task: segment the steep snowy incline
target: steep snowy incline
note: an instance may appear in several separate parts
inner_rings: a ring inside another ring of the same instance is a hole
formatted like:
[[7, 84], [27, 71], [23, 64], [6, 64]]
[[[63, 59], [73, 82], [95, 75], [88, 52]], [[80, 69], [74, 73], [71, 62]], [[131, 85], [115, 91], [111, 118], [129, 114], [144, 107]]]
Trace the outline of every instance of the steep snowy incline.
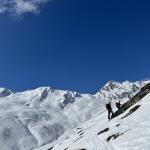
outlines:
[[58, 140], [51, 144], [50, 144], [35, 150], [149, 150], [150, 148], [150, 117], [149, 113], [150, 103], [150, 93], [143, 98], [135, 104], [122, 114], [114, 119], [110, 121], [107, 120], [107, 112], [105, 112], [86, 122], [80, 126], [73, 130], [61, 136]]
[[[41, 87], [37, 89], [23, 92], [12, 93], [10, 90], [0, 90], [1, 97], [0, 98], [0, 144], [1, 150], [32, 150], [46, 144], [54, 141], [65, 132], [70, 130], [74, 128], [80, 124], [90, 119], [98, 114], [105, 114], [105, 104], [107, 101], [107, 95], [109, 100], [118, 100], [125, 101], [130, 98], [123, 95], [120, 99], [119, 95], [125, 92], [131, 95], [135, 95], [147, 82], [134, 82], [136, 83], [125, 82], [121, 83], [115, 82], [112, 83], [116, 86], [110, 89], [110, 85], [106, 84], [102, 90], [94, 95], [86, 94], [80, 94], [75, 92], [59, 90], [55, 90], [49, 87]], [[109, 91], [106, 91], [105, 87], [109, 87]], [[4, 91], [10, 91], [6, 95]], [[115, 99], [114, 95], [118, 95]], [[122, 90], [119, 94], [120, 88]], [[102, 123], [103, 121], [102, 117], [101, 119]], [[132, 88], [135, 86], [137, 88]]]

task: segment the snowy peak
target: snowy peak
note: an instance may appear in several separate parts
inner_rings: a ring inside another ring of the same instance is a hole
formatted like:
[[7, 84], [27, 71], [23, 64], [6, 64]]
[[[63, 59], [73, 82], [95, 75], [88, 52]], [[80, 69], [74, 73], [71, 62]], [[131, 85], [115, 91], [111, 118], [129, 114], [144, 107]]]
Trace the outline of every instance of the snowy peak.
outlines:
[[28, 90], [23, 92], [19, 92], [22, 93], [33, 94], [33, 93], [37, 94], [41, 94], [43, 91], [52, 92], [54, 91], [52, 90], [55, 90], [50, 87], [39, 87], [37, 88], [32, 90]]
[[125, 102], [136, 94], [142, 87], [148, 83], [150, 82], [148, 81], [143, 81], [131, 82], [127, 81], [120, 83], [121, 82], [117, 82], [110, 80], [112, 81], [108, 81], [104, 87], [102, 87], [100, 91], [95, 94], [95, 95], [97, 98], [101, 98], [103, 101], [107, 103], [109, 101], [114, 101], [119, 100]]
[[8, 89], [4, 88], [0, 88], [0, 97], [6, 97], [12, 94], [12, 92]]
[[101, 90], [105, 90], [108, 91], [112, 90], [117, 87], [120, 83], [118, 82], [116, 82], [112, 80], [111, 80], [107, 82]]
[[101, 88], [100, 92], [107, 91], [113, 91], [114, 89], [114, 91], [118, 89], [123, 89], [127, 91], [134, 90], [132, 91], [137, 91], [138, 90], [145, 85], [150, 82], [150, 81], [141, 81], [131, 82], [127, 81], [123, 82], [118, 82], [111, 80], [107, 82], [104, 86], [104, 87]]

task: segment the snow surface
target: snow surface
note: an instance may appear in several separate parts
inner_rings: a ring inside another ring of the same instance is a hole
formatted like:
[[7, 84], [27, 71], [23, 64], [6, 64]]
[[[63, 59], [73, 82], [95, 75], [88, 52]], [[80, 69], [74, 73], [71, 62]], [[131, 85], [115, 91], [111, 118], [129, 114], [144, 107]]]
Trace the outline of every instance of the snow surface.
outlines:
[[[150, 103], [150, 94], [149, 94], [144, 97], [144, 98], [134, 105], [124, 113], [116, 118], [110, 121], [107, 120], [107, 112], [100, 114], [81, 125], [75, 129], [66, 133], [59, 138], [58, 140], [51, 144], [50, 144], [35, 150], [47, 150], [51, 148], [53, 150], [150, 150], [150, 117], [149, 113]], [[127, 114], [134, 108], [138, 108], [136, 111], [131, 114], [127, 116]], [[113, 135], [118, 135], [118, 137], [116, 137], [108, 138]], [[104, 129], [108, 129], [106, 130], [104, 132]]]
[[[136, 94], [147, 82], [134, 82], [136, 83], [125, 82], [121, 83], [112, 81], [106, 84], [101, 90], [94, 95], [88, 94], [80, 94], [76, 92], [59, 90], [55, 90], [49, 87], [41, 87], [34, 90], [29, 90], [24, 92], [20, 92], [14, 93], [4, 88], [0, 88], [0, 150], [32, 150], [40, 147], [57, 140], [61, 135], [64, 136], [63, 133], [70, 133], [71, 129], [76, 127], [95, 116], [96, 117], [99, 113], [101, 117], [96, 119], [99, 125], [99, 119], [101, 120], [101, 124], [109, 123], [108, 121], [102, 118], [106, 118], [105, 105], [108, 101], [114, 101], [119, 99], [123, 102], [127, 101], [130, 97]], [[91, 123], [88, 123], [89, 129]]]

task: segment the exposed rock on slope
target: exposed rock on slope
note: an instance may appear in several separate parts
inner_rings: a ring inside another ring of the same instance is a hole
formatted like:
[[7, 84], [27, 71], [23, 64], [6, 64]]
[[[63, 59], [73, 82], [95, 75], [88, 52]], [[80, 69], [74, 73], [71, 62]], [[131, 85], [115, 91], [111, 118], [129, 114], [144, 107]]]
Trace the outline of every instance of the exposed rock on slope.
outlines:
[[150, 83], [147, 84], [147, 85], [142, 88], [141, 88], [140, 92], [139, 92], [132, 98], [121, 106], [120, 110], [115, 112], [113, 115], [113, 118], [123, 113], [124, 112], [133, 105], [137, 103], [139, 101], [145, 96], [149, 93], [150, 93]]

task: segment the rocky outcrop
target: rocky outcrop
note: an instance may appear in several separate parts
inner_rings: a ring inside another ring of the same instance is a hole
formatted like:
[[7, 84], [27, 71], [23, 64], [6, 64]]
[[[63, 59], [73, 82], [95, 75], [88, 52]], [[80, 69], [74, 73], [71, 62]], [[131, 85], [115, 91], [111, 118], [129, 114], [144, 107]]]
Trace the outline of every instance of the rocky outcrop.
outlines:
[[120, 110], [116, 111], [113, 115], [113, 119], [114, 118], [123, 113], [128, 109], [139, 101], [145, 96], [149, 93], [150, 93], [150, 83], [148, 83], [148, 84], [141, 88], [140, 92], [138, 93], [132, 98], [121, 106]]

